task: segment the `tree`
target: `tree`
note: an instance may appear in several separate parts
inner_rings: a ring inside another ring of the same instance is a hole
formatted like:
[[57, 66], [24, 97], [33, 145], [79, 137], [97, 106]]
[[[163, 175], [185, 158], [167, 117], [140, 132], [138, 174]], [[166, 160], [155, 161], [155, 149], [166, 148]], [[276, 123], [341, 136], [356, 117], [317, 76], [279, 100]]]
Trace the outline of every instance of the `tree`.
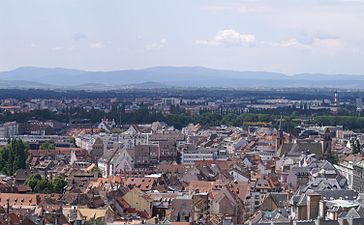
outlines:
[[62, 193], [64, 189], [64, 188], [67, 184], [67, 182], [66, 182], [64, 177], [62, 176], [59, 176], [55, 177], [52, 181], [53, 191], [57, 193]]
[[359, 153], [361, 152], [361, 148], [360, 144], [359, 139], [354, 139], [356, 140], [351, 140], [352, 153], [355, 154]]
[[70, 137], [70, 141], [75, 147], [76, 145], [76, 141], [75, 137]]
[[33, 192], [36, 193], [62, 193], [64, 189], [64, 188], [67, 184], [63, 176], [57, 176], [51, 181], [37, 173], [38, 174], [34, 174], [29, 177], [25, 184], [30, 186], [31, 187]]
[[98, 219], [90, 219], [92, 220], [85, 221], [84, 225], [106, 225], [106, 223]]
[[25, 169], [26, 167], [27, 152], [27, 148], [25, 144], [20, 140], [15, 140], [15, 139], [11, 141], [11, 143], [2, 148], [0, 148], [0, 172], [10, 176], [14, 175], [15, 172], [19, 169]]
[[38, 173], [34, 174], [33, 174], [26, 180], [25, 184], [31, 187], [32, 190], [34, 191], [36, 184], [37, 186], [38, 181], [42, 179], [42, 176]]
[[355, 142], [355, 144], [357, 149], [357, 153], [360, 153], [361, 151], [361, 145], [359, 140], [358, 138]]
[[55, 149], [55, 145], [54, 144], [49, 142], [50, 141], [46, 141], [42, 143], [39, 148], [43, 150], [51, 150]]
[[38, 180], [37, 184], [35, 186], [33, 191], [36, 193], [52, 193], [53, 191], [53, 187], [51, 183], [45, 178], [41, 178], [43, 179]]
[[339, 158], [337, 154], [335, 153], [336, 154], [331, 154], [328, 159], [329, 162], [333, 164], [338, 164], [339, 162]]
[[111, 132], [114, 134], [119, 134], [123, 132], [123, 130], [119, 128], [113, 128]]

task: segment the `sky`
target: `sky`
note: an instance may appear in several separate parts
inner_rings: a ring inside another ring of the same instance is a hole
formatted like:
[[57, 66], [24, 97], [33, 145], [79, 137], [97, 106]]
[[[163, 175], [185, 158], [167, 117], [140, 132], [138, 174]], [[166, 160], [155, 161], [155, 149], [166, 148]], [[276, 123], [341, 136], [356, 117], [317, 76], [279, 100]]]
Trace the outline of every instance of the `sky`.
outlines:
[[200, 66], [220, 69], [265, 71], [280, 72], [288, 74], [305, 73], [352, 74], [364, 74], [364, 0], [25, 0], [0, 0], [0, 71], [11, 70], [22, 66], [59, 67], [97, 71], [104, 71], [126, 69], [138, 69], [157, 66]]

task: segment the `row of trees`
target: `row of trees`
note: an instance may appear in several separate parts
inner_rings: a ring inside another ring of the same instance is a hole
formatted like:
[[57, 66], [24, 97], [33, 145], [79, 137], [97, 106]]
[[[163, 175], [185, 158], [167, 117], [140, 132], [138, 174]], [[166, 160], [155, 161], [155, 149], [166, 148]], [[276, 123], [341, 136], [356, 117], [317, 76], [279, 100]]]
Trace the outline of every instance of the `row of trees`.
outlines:
[[25, 122], [29, 120], [41, 120], [39, 121], [53, 120], [62, 122], [66, 122], [66, 115], [60, 114], [46, 110], [36, 110], [28, 112], [18, 113], [13, 114], [7, 111], [0, 114], [0, 122], [2, 123], [12, 121], [16, 121], [20, 123]]
[[178, 107], [171, 107], [171, 114], [167, 115], [148, 109], [147, 106], [142, 106], [141, 109], [131, 112], [125, 112], [123, 105], [115, 104], [108, 114], [101, 110], [93, 109], [88, 111], [81, 108], [68, 108], [62, 112], [51, 112], [47, 110], [38, 110], [27, 113], [22, 113], [9, 115], [0, 114], [0, 122], [13, 121], [24, 122], [30, 119], [47, 120], [53, 120], [63, 122], [68, 122], [73, 121], [77, 123], [97, 123], [104, 117], [115, 120], [119, 124], [150, 123], [156, 121], [163, 121], [178, 128], [181, 128], [189, 123], [200, 123], [204, 125], [218, 125], [223, 124], [236, 126], [240, 126], [245, 122], [270, 122], [277, 125], [277, 120], [282, 114], [285, 122], [284, 129], [289, 131], [296, 124], [292, 121], [297, 121], [297, 119], [309, 119], [313, 118], [315, 122], [321, 125], [343, 125], [345, 129], [351, 129], [359, 132], [364, 131], [364, 117], [333, 115], [329, 115], [332, 113], [326, 109], [320, 110], [302, 109], [298, 109], [291, 107], [273, 109], [257, 110], [251, 110], [250, 113], [230, 112], [225, 112], [221, 110], [211, 111], [202, 111], [198, 114], [191, 114]]
[[38, 174], [34, 174], [29, 177], [25, 184], [30, 186], [31, 187], [33, 192], [36, 193], [62, 193], [64, 189], [64, 188], [67, 184], [64, 177], [62, 176], [57, 176], [53, 179], [50, 181], [46, 178], [37, 173]]
[[20, 140], [12, 140], [9, 144], [2, 148], [0, 148], [0, 172], [9, 176], [14, 175], [15, 172], [19, 169], [25, 169], [26, 167], [27, 152], [27, 148], [25, 144]]

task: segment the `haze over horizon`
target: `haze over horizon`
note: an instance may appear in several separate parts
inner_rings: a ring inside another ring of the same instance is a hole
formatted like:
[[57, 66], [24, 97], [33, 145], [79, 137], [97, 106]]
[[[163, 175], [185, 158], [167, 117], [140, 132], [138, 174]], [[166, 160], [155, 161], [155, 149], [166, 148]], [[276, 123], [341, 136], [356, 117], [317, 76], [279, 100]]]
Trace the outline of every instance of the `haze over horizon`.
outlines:
[[[7, 70], [0, 70], [0, 74], [1, 73], [13, 72], [19, 70], [35, 69], [46, 70], [70, 70], [95, 73], [101, 72], [100, 73], [116, 72], [125, 71], [140, 71], [158, 69], [177, 69], [175, 70], [182, 69], [202, 69], [218, 71], [237, 72], [243, 72], [272, 73], [281, 74], [286, 76], [291, 77], [303, 74], [307, 74], [314, 75], [316, 74], [322, 76], [335, 76], [339, 75], [348, 76], [364, 76], [364, 72], [363, 74], [346, 73], [348, 74], [338, 73], [328, 73], [308, 72], [292, 73], [292, 74], [275, 71], [255, 70], [245, 70], [233, 69], [217, 68], [201, 66], [163, 66], [155, 66], [140, 68], [128, 68], [105, 70], [99, 69], [101, 70], [93, 70], [73, 68], [63, 67], [48, 67], [34, 66], [30, 65], [28, 66], [22, 66]], [[34, 75], [33, 73], [29, 75]], [[0, 78], [1, 80], [1, 75]]]
[[364, 0], [310, 0], [306, 1], [292, 0], [235, 0], [167, 1], [157, 0], [149, 1], [137, 0], [115, 1], [77, 1], [65, 0], [61, 1], [31, 0], [22, 2], [3, 0], [0, 9], [0, 25], [2, 29], [0, 37], [0, 71], [6, 71], [25, 66], [31, 66], [52, 68], [56, 67], [78, 69], [90, 71], [109, 71], [131, 69], [140, 69], [159, 66], [193, 66], [242, 71], [267, 71], [287, 74], [310, 73], [341, 74], [364, 74], [364, 32], [359, 32], [364, 20]]

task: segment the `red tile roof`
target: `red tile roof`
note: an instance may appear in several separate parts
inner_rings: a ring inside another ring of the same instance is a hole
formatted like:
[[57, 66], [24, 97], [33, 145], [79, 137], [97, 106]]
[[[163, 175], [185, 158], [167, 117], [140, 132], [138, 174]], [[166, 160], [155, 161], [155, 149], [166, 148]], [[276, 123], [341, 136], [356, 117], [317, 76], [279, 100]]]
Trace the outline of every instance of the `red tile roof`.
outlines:
[[127, 178], [125, 184], [123, 185], [127, 187], [129, 186], [133, 186], [137, 187], [141, 190], [143, 191], [147, 191], [152, 190], [156, 183], [157, 178], [153, 178], [137, 177], [139, 178], [129, 177], [131, 178]]
[[7, 206], [9, 202], [9, 205], [15, 208], [19, 207], [36, 206], [37, 206], [38, 202], [38, 199], [36, 194], [24, 194], [4, 193], [0, 193], [0, 206], [3, 207], [7, 207]]

